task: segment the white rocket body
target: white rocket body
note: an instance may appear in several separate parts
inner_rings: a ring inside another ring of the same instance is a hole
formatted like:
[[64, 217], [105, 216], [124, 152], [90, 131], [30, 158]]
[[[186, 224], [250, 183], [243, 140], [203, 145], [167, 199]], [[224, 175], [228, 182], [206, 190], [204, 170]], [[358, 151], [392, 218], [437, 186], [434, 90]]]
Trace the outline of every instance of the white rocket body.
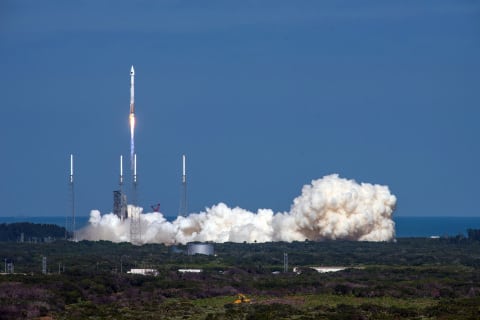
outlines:
[[134, 81], [135, 71], [133, 65], [131, 67], [130, 75], [131, 79], [130, 94], [130, 114], [134, 114], [135, 113], [134, 102]]

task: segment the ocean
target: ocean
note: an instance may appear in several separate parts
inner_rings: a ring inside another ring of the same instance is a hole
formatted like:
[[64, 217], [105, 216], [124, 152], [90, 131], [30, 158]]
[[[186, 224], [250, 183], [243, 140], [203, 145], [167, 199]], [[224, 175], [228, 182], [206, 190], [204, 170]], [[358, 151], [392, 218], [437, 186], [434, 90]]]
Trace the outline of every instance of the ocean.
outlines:
[[[396, 238], [411, 237], [449, 236], [455, 236], [461, 234], [466, 235], [468, 229], [480, 229], [480, 217], [394, 217], [396, 233]], [[29, 217], [23, 216], [21, 217], [0, 217], [0, 223], [28, 222], [46, 224], [55, 224], [61, 226], [65, 226], [66, 221], [65, 217], [58, 216], [40, 217]], [[88, 223], [89, 216], [78, 216], [76, 219], [76, 229], [84, 228]], [[176, 216], [168, 216], [165, 218], [169, 221], [175, 220]]]

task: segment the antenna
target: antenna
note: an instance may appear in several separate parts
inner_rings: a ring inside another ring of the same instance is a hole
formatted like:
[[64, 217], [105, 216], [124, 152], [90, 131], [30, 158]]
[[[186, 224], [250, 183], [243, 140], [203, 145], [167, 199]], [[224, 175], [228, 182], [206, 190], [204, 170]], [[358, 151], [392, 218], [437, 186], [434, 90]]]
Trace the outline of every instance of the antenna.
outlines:
[[285, 252], [284, 255], [284, 271], [285, 273], [288, 272], [288, 253]]
[[186, 157], [184, 153], [182, 156], [182, 171], [181, 190], [180, 207], [179, 212], [179, 216], [184, 216], [184, 218], [187, 214], [187, 191], [186, 170]]

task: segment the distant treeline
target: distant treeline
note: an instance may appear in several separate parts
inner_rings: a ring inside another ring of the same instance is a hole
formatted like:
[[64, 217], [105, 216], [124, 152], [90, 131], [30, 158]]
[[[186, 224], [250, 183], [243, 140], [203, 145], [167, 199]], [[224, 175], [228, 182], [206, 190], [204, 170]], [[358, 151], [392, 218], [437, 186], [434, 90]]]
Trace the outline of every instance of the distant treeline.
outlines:
[[66, 235], [65, 228], [54, 224], [38, 224], [26, 222], [21, 222], [19, 223], [9, 223], [11, 224], [4, 223], [0, 224], [0, 241], [31, 242], [47, 242], [56, 239], [64, 239]]

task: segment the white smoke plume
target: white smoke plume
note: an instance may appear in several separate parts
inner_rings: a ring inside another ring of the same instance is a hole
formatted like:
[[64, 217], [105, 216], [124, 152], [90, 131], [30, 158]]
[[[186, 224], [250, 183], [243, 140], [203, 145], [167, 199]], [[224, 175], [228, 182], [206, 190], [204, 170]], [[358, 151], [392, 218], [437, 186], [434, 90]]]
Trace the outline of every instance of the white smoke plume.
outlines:
[[[340, 239], [366, 241], [389, 241], [395, 238], [395, 226], [392, 217], [397, 198], [391, 194], [387, 186], [375, 185], [364, 183], [359, 184], [352, 180], [348, 180], [333, 174], [314, 181], [310, 184], [303, 187], [301, 195], [294, 199], [290, 212], [276, 213], [269, 209], [260, 209], [255, 213], [239, 208], [230, 208], [222, 202], [199, 213], [193, 213], [185, 217], [179, 217], [173, 222], [167, 221], [161, 213], [148, 213], [140, 215], [141, 243], [162, 243], [166, 244], [185, 243], [194, 241], [231, 242], [247, 242], [292, 241]], [[103, 215], [97, 210], [92, 210], [88, 226], [78, 231], [78, 238], [88, 240], [109, 240], [115, 242], [128, 242], [130, 238], [130, 219], [122, 221], [112, 213]], [[129, 207], [129, 211], [138, 209], [141, 213], [141, 208]]]

